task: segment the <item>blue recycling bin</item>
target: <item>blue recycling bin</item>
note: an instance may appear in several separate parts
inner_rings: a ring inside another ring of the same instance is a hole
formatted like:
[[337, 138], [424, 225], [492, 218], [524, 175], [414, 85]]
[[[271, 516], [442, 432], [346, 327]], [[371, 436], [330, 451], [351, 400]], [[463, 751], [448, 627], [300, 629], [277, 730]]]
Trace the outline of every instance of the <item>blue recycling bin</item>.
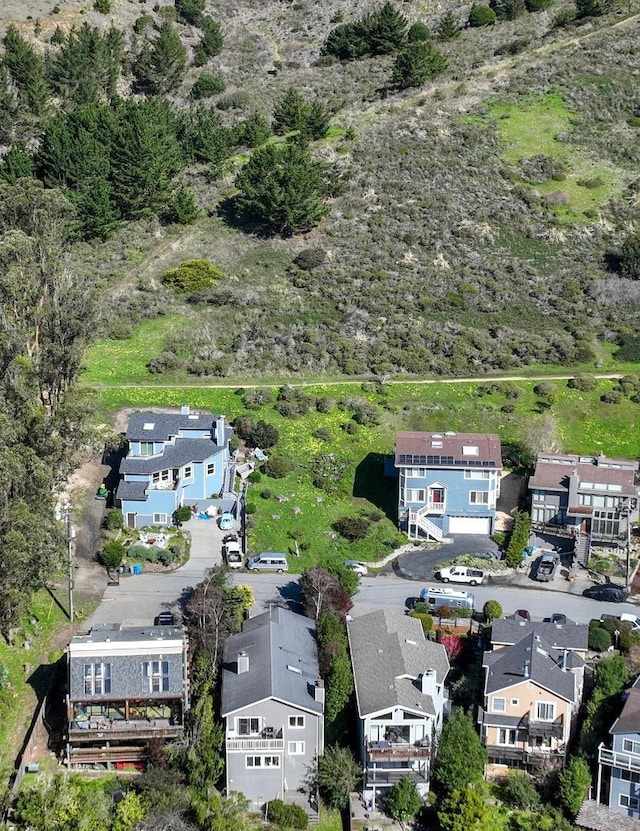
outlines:
[[132, 569], [132, 573], [135, 575], [140, 575], [142, 572], [142, 565], [140, 564], [133, 564]]

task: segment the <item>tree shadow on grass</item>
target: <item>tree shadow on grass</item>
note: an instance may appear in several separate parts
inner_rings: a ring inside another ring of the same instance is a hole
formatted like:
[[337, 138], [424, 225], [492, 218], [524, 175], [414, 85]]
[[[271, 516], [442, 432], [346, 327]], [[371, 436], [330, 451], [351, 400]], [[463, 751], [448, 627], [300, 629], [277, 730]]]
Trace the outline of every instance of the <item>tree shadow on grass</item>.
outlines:
[[221, 202], [218, 207], [217, 214], [226, 224], [235, 229], [258, 237], [262, 239], [268, 239], [279, 236], [273, 227], [255, 217], [239, 211], [236, 197], [229, 197]]
[[395, 522], [397, 518], [397, 480], [392, 477], [385, 476], [385, 455], [381, 453], [368, 453], [356, 467], [353, 491], [353, 497], [365, 499], [381, 510], [391, 521]]

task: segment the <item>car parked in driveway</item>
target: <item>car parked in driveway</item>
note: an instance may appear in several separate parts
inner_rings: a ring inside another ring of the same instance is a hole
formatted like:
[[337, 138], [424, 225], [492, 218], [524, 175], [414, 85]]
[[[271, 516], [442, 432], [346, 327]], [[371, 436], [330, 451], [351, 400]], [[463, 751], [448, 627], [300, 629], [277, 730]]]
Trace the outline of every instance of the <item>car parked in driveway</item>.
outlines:
[[235, 523], [235, 519], [232, 513], [225, 512], [221, 514], [221, 515], [218, 521], [219, 528], [222, 530], [233, 530]]
[[513, 615], [513, 619], [520, 622], [530, 622], [531, 618], [529, 611], [525, 609], [517, 609]]
[[627, 588], [614, 584], [604, 584], [602, 585], [594, 585], [589, 587], [583, 591], [583, 596], [589, 598], [601, 601], [616, 602], [625, 602], [630, 594]]
[[559, 556], [556, 552], [546, 551], [538, 560], [535, 568], [534, 579], [541, 582], [551, 582], [555, 576], [560, 560]]
[[222, 552], [223, 560], [230, 569], [240, 569], [243, 565], [243, 561], [241, 547], [238, 538], [235, 534], [228, 534], [223, 539]]
[[473, 585], [481, 584], [484, 580], [484, 572], [479, 569], [463, 566], [454, 566], [441, 569], [435, 574], [436, 578], [445, 583], [451, 582], [466, 583]]
[[567, 624], [568, 620], [567, 615], [560, 613], [553, 613], [550, 618], [550, 623], [558, 625], [563, 625]]
[[348, 560], [343, 561], [343, 565], [350, 570], [361, 576], [367, 576], [368, 572], [368, 568], [367, 564], [356, 560]]

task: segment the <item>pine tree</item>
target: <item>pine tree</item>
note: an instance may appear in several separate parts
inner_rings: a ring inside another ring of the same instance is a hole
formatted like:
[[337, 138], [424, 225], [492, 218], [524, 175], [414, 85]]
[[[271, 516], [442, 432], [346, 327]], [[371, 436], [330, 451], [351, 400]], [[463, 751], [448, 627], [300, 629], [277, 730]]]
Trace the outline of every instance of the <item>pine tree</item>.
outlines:
[[223, 125], [219, 113], [215, 110], [207, 107], [202, 104], [198, 104], [182, 115], [179, 122], [178, 139], [184, 156], [191, 161], [218, 164], [230, 155], [234, 144], [234, 130]]
[[306, 124], [306, 129], [311, 139], [316, 140], [322, 139], [326, 136], [329, 129], [331, 114], [319, 101], [315, 101], [310, 104]]
[[263, 144], [271, 136], [271, 131], [269, 123], [265, 117], [259, 113], [254, 113], [240, 124], [240, 133], [238, 137], [240, 142], [250, 148], [254, 148]]
[[0, 168], [0, 179], [10, 184], [14, 184], [19, 178], [34, 176], [34, 166], [32, 157], [28, 152], [24, 144], [20, 143], [15, 143], [11, 148], [5, 157], [4, 162]]
[[313, 227], [328, 211], [324, 201], [328, 190], [325, 171], [320, 164], [312, 160], [307, 150], [295, 144], [275, 145], [271, 144], [256, 150], [246, 165], [236, 178], [236, 186], [240, 192], [237, 198], [237, 206], [240, 212], [255, 217], [277, 231], [286, 234], [296, 233]]
[[45, 70], [44, 63], [41, 57], [19, 32], [12, 23], [7, 29], [3, 42], [5, 49], [3, 65], [8, 70], [13, 81], [19, 92], [20, 99], [25, 102], [31, 111], [37, 115], [43, 114], [50, 92], [45, 76]]
[[304, 133], [306, 132], [307, 122], [309, 114], [309, 105], [294, 87], [289, 87], [285, 94], [277, 101], [274, 108], [272, 128], [275, 134], [280, 135], [290, 132], [298, 131]]
[[181, 153], [175, 134], [176, 126], [174, 112], [168, 103], [159, 99], [153, 99], [141, 102], [127, 101], [121, 107], [119, 113], [119, 125], [113, 148], [111, 163], [111, 178], [115, 201], [124, 217], [130, 219], [159, 214], [168, 204], [172, 189], [172, 178], [181, 167]]
[[448, 64], [448, 60], [433, 45], [430, 41], [418, 41], [410, 44], [397, 56], [392, 73], [392, 83], [402, 89], [420, 86], [444, 71]]
[[138, 59], [134, 68], [138, 91], [154, 95], [164, 95], [175, 90], [185, 75], [187, 63], [187, 50], [180, 40], [178, 33], [169, 22], [165, 21], [160, 27], [158, 35], [154, 42], [145, 41]]
[[191, 224], [197, 219], [201, 212], [197, 205], [192, 191], [186, 185], [181, 184], [174, 193], [171, 199], [167, 212], [167, 219], [171, 222], [186, 225]]
[[442, 18], [438, 27], [438, 35], [443, 40], [448, 40], [458, 38], [461, 33], [460, 24], [457, 16], [452, 11], [448, 11]]
[[367, 54], [368, 50], [368, 46], [365, 28], [359, 23], [352, 24], [341, 24], [331, 30], [322, 49], [323, 55], [332, 55], [343, 61], [356, 60]]
[[455, 709], [445, 724], [439, 741], [437, 758], [433, 771], [432, 781], [443, 796], [448, 796], [454, 791], [464, 791], [467, 785], [482, 781], [486, 756], [486, 751], [480, 741], [470, 717], [460, 709]]
[[405, 16], [390, 2], [386, 2], [382, 7], [365, 17], [363, 21], [370, 54], [375, 55], [391, 54], [398, 51], [406, 44], [407, 38], [408, 22]]
[[200, 44], [200, 49], [207, 58], [213, 57], [221, 52], [223, 45], [223, 39], [220, 28], [220, 24], [209, 16], [204, 16], [201, 21], [202, 38]]
[[204, 0], [175, 0], [175, 8], [181, 18], [187, 22], [197, 26], [200, 22], [204, 11], [205, 4]]

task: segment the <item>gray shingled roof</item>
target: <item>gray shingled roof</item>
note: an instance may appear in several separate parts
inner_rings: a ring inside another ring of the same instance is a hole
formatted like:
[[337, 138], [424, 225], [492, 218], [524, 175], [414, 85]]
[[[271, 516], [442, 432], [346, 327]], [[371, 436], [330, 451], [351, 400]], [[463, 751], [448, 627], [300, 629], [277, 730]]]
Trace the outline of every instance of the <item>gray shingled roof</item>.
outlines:
[[186, 438], [178, 438], [173, 445], [167, 446], [161, 456], [152, 457], [125, 457], [120, 463], [120, 474], [149, 474], [171, 468], [179, 468], [191, 462], [201, 462], [223, 451], [223, 448], [218, 446], [209, 438], [192, 439]]
[[526, 634], [533, 633], [539, 635], [541, 639], [557, 649], [563, 649], [584, 651], [588, 650], [588, 626], [584, 624], [579, 624], [569, 621], [565, 624], [555, 624], [548, 622], [539, 622], [521, 621], [505, 618], [493, 620], [492, 625], [491, 639], [493, 644], [514, 644], [521, 640]]
[[[128, 441], [166, 441], [172, 436], [177, 436], [181, 429], [206, 430], [212, 428], [218, 416], [211, 413], [192, 413], [188, 414], [161, 412], [163, 413], [148, 412], [132, 413], [129, 422], [126, 437]], [[151, 429], [145, 430], [144, 424], [154, 425]]]
[[592, 800], [585, 800], [575, 820], [576, 827], [593, 831], [638, 831], [640, 824], [637, 819], [626, 816]]
[[[315, 626], [312, 620], [279, 607], [273, 607], [270, 611], [246, 621], [242, 632], [229, 638], [225, 645], [222, 673], [222, 700], [221, 713], [223, 717], [255, 702], [272, 698], [321, 714], [324, 706], [314, 698], [315, 682], [319, 675]], [[249, 671], [237, 674], [237, 656], [242, 650], [248, 655]], [[301, 672], [287, 668], [292, 666]]]
[[388, 610], [380, 610], [348, 621], [348, 629], [358, 709], [361, 717], [398, 705], [432, 714], [436, 713], [430, 696], [423, 695], [416, 680], [428, 669], [436, 669], [437, 684], [443, 684], [449, 669], [449, 663], [443, 646], [425, 639], [420, 621], [402, 613]]
[[149, 483], [144, 481], [131, 481], [121, 480], [118, 485], [116, 493], [116, 498], [122, 500], [138, 500], [143, 501], [147, 499], [146, 489]]
[[561, 668], [562, 654], [553, 648], [532, 631], [516, 644], [485, 654], [483, 658], [483, 664], [487, 669], [485, 690], [488, 695], [520, 683], [527, 678], [533, 682], [570, 702], [575, 702], [576, 690], [575, 676], [569, 671]]
[[626, 693], [627, 697], [619, 717], [609, 731], [611, 734], [630, 733], [640, 733], [640, 675], [635, 681], [633, 685]]

